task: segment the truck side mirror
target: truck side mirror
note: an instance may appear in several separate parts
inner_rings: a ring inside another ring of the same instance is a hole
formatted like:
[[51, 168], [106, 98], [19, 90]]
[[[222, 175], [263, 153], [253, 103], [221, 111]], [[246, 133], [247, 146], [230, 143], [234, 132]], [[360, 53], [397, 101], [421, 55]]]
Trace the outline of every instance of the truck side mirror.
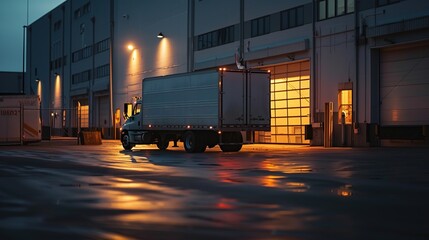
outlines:
[[124, 108], [123, 115], [124, 119], [128, 119], [131, 115], [132, 117], [132, 111], [133, 107], [132, 103], [124, 103]]

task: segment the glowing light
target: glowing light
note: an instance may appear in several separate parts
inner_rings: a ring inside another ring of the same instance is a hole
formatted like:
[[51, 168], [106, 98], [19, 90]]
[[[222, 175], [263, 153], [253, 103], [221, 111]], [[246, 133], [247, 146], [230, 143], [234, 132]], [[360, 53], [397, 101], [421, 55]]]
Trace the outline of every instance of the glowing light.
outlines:
[[127, 79], [125, 80], [128, 85], [129, 86], [137, 84], [141, 84], [141, 78], [140, 80], [141, 75], [138, 75], [142, 72], [143, 64], [140, 49], [136, 48], [133, 45], [133, 50], [129, 50], [131, 51], [129, 55], [127, 69]]
[[261, 182], [262, 185], [266, 187], [278, 187], [279, 185], [278, 180], [276, 180], [280, 177], [276, 176], [274, 176], [268, 175], [270, 176], [266, 176], [262, 177]]
[[345, 117], [345, 123], [347, 124], [351, 124], [352, 122], [352, 90], [347, 89], [345, 90], [340, 90], [338, 94], [338, 102], [339, 106], [338, 113], [338, 121], [340, 122], [342, 121], [341, 117], [342, 119], [341, 113], [344, 113]]
[[131, 44], [130, 43], [127, 47], [129, 51], [130, 50], [131, 51], [135, 49], [133, 45]]
[[54, 87], [54, 100], [53, 98], [54, 104], [54, 108], [61, 108], [62, 96], [61, 78], [60, 75], [57, 74], [55, 78]]
[[37, 82], [37, 93], [40, 99], [42, 98], [42, 84], [40, 80], [38, 81]]
[[155, 67], [161, 71], [163, 71], [159, 74], [163, 75], [173, 74], [174, 57], [172, 51], [172, 47], [170, 42], [168, 38], [162, 38], [159, 42], [158, 48], [157, 49]]
[[234, 205], [236, 202], [236, 200], [230, 199], [225, 199], [223, 198], [219, 200], [220, 201], [216, 203], [216, 208], [224, 210], [225, 209], [234, 209]]
[[352, 195], [352, 189], [351, 191], [352, 185], [347, 184], [347, 185], [340, 187], [337, 189], [331, 191], [334, 192], [339, 196], [344, 197], [351, 197]]

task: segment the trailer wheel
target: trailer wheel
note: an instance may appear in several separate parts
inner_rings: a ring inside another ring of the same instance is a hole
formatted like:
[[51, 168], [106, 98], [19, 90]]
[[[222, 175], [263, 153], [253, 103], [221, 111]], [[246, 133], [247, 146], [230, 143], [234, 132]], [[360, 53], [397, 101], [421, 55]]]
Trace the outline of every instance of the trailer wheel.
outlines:
[[130, 138], [128, 134], [129, 133], [127, 133], [123, 135], [121, 139], [122, 145], [125, 150], [131, 150], [135, 145], [130, 143]]
[[207, 145], [204, 140], [204, 136], [200, 133], [191, 131], [189, 131], [185, 133], [184, 138], [184, 147], [187, 153], [197, 153], [204, 152], [207, 146]]
[[226, 132], [222, 133], [222, 142], [227, 144], [225, 145], [221, 144], [220, 147], [223, 152], [237, 152], [241, 150], [243, 141], [242, 136], [240, 132]]
[[159, 137], [157, 144], [158, 149], [162, 151], [166, 150], [168, 148], [169, 144], [169, 140], [165, 137]]

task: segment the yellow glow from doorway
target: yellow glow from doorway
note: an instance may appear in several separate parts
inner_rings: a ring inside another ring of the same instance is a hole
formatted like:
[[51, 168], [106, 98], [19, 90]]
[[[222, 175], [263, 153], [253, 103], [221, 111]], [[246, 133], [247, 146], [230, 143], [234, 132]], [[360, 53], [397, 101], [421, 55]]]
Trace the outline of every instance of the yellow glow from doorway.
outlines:
[[342, 120], [342, 114], [344, 114], [345, 118], [345, 124], [351, 124], [352, 122], [352, 90], [348, 89], [344, 89], [346, 90], [340, 90], [338, 94], [338, 102], [339, 106], [338, 115], [338, 120], [340, 124]]

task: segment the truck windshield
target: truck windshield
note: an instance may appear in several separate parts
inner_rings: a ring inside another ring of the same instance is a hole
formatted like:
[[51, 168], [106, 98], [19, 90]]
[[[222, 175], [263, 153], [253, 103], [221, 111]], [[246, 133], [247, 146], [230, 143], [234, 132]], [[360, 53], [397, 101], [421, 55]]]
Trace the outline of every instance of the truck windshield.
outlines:
[[141, 103], [137, 103], [134, 105], [133, 114], [135, 115], [139, 114], [141, 110]]

